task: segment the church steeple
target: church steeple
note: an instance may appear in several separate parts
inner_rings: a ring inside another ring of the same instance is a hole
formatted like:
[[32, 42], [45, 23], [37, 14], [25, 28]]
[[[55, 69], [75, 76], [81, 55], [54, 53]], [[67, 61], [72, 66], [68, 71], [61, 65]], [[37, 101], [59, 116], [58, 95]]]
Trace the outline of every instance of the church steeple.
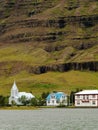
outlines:
[[11, 91], [11, 97], [15, 97], [18, 96], [18, 89], [15, 81], [14, 81]]

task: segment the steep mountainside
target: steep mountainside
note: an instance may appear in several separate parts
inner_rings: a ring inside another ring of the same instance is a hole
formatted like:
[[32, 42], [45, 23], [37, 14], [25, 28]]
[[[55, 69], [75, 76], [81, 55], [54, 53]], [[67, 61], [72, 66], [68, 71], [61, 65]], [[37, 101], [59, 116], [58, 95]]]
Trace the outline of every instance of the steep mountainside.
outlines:
[[75, 70], [89, 70], [98, 71], [98, 0], [0, 0], [0, 77], [3, 76], [7, 77], [8, 76], [12, 76], [20, 73], [25, 71], [30, 74], [34, 73], [38, 74], [47, 72], [48, 71], [59, 71], [61, 72], [74, 69]]
[[[1, 45], [7, 46], [5, 44], [9, 43], [9, 46], [13, 44], [15, 45], [24, 43], [27, 48], [29, 52], [32, 47], [32, 51], [36, 53], [40, 56], [40, 53], [44, 53], [42, 54], [45, 55], [45, 60], [41, 63], [52, 63], [56, 61], [56, 62], [81, 61], [88, 61], [97, 60], [98, 55], [96, 54], [98, 53], [96, 47], [97, 47], [98, 39], [98, 1], [96, 0], [83, 0], [85, 1], [79, 0], [6, 0], [1, 0], [0, 3], [0, 41]], [[29, 48], [28, 47], [29, 45], [33, 46]], [[37, 62], [31, 61], [37, 64]], [[31, 51], [30, 54], [32, 53]]]

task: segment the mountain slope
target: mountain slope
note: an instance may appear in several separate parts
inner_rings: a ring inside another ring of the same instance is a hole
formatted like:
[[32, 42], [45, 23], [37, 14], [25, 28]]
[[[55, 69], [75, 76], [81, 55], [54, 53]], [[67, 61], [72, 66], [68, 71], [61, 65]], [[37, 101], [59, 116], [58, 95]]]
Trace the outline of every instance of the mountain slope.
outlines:
[[2, 76], [3, 76], [9, 79], [8, 77], [17, 75], [21, 76], [21, 73], [25, 71], [29, 74], [35, 73], [37, 74], [44, 73], [48, 71], [58, 71], [63, 72], [69, 70], [89, 70], [98, 71], [98, 0], [1, 0], [0, 3], [0, 76], [3, 83]]
[[22, 71], [22, 72], [15, 75], [10, 76], [10, 77], [5, 76], [0, 77], [0, 94], [5, 95], [10, 95], [10, 92], [14, 79], [16, 79], [16, 83], [18, 87], [19, 91], [21, 91], [32, 92], [34, 95], [39, 97], [43, 92], [61, 91], [66, 92], [64, 93], [70, 94], [71, 91], [76, 91], [76, 89], [98, 89], [98, 72], [94, 73], [95, 72], [88, 72], [72, 71], [64, 73], [58, 72], [50, 72], [39, 75], [30, 74], [24, 71]]
[[79, 62], [98, 61], [98, 50], [97, 52], [98, 44], [98, 1], [96, 0], [84, 0], [86, 1], [78, 0], [37, 0], [7, 0], [9, 1], [2, 0], [0, 3], [0, 31], [1, 29], [0, 36], [0, 43], [1, 47], [0, 52], [0, 60], [1, 62], [12, 61], [26, 62], [25, 64], [39, 65], [48, 64], [56, 64], [70, 62]]
[[[49, 55], [50, 56], [46, 57], [47, 61], [49, 58], [55, 60], [56, 59], [63, 62], [70, 60], [75, 58], [76, 61], [79, 60], [76, 58], [79, 54], [80, 59], [85, 61], [85, 59], [81, 57], [81, 53], [84, 53], [90, 50], [87, 49], [98, 45], [98, 13], [98, 2], [95, 0], [88, 0], [84, 1], [80, 0], [61, 0], [63, 1], [55, 0], [34, 0], [10, 0], [8, 1], [1, 1], [1, 5], [0, 12], [1, 12], [0, 19], [0, 31], [1, 29], [0, 36], [0, 43], [4, 45], [4, 44], [9, 43], [9, 45], [18, 43], [19, 44], [24, 43], [28, 46], [27, 42], [28, 43], [30, 43], [34, 48], [41, 48], [44, 52], [44, 53]], [[87, 61], [88, 60], [97, 60], [97, 52], [93, 53], [91, 57], [86, 56]]]

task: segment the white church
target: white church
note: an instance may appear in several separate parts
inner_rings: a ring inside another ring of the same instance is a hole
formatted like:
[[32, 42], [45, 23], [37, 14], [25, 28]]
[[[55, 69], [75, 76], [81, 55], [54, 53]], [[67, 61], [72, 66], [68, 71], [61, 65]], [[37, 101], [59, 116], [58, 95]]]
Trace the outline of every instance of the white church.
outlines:
[[35, 98], [35, 96], [30, 93], [23, 92], [19, 92], [16, 84], [14, 80], [14, 83], [11, 89], [11, 94], [9, 98], [9, 104], [11, 105], [13, 101], [18, 105], [22, 105], [23, 104], [19, 101], [19, 97], [20, 98], [23, 96], [25, 96], [27, 100], [29, 100], [33, 98]]

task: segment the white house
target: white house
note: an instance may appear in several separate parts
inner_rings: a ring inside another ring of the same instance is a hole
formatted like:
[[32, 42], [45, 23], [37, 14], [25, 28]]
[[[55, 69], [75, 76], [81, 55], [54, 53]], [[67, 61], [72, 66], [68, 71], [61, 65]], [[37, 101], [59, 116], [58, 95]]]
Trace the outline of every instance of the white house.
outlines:
[[59, 106], [60, 104], [65, 105], [67, 105], [67, 95], [65, 93], [61, 92], [55, 92], [57, 93], [53, 93], [49, 94], [47, 98], [46, 99], [46, 105], [49, 106]]
[[12, 103], [13, 100], [17, 105], [21, 105], [21, 101], [20, 103], [19, 98], [22, 98], [20, 97], [25, 96], [27, 100], [32, 99], [30, 98], [35, 98], [35, 96], [30, 93], [23, 92], [19, 92], [16, 84], [14, 80], [14, 83], [11, 89], [11, 94], [9, 98], [9, 104], [13, 104]]
[[98, 107], [98, 90], [83, 90], [85, 91], [81, 91], [75, 94], [75, 106], [78, 107]]

